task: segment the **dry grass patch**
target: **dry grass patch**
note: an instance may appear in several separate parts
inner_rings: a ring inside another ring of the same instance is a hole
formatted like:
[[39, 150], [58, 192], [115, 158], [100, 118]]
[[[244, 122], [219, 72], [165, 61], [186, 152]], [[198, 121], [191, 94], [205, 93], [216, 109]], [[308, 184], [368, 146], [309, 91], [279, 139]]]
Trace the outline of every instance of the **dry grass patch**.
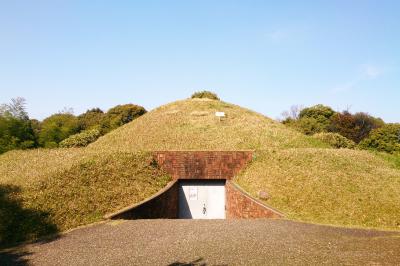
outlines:
[[343, 149], [338, 150], [328, 149], [289, 149], [285, 150], [273, 150], [257, 152], [257, 158], [235, 181], [256, 197], [260, 190], [268, 191], [271, 197], [266, 203], [286, 213], [289, 218], [310, 222], [359, 227], [371, 227], [393, 229], [400, 229], [400, 170], [396, 168], [390, 163], [368, 152]]

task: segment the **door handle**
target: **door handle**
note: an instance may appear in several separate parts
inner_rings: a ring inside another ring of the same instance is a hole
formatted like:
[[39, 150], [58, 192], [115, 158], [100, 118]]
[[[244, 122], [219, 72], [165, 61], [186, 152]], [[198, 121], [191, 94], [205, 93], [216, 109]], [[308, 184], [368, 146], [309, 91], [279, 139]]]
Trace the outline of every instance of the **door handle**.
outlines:
[[203, 215], [206, 215], [207, 210], [205, 204], [203, 204]]

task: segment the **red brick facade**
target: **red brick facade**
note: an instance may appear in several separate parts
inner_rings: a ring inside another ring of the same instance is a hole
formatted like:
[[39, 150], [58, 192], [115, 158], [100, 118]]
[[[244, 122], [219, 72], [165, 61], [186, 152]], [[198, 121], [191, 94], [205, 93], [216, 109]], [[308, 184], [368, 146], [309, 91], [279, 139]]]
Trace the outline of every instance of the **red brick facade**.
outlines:
[[246, 164], [252, 160], [253, 151], [159, 151], [155, 153], [155, 158], [158, 164], [165, 170], [175, 179], [224, 179], [231, 180]]
[[222, 179], [226, 180], [225, 186], [226, 198], [226, 218], [230, 219], [241, 218], [276, 218], [283, 217], [283, 214], [267, 206], [243, 191], [231, 181], [247, 163], [251, 161], [253, 155], [252, 151], [160, 151], [153, 154], [158, 164], [172, 176], [174, 181], [158, 193], [138, 204], [133, 205], [126, 208], [113, 214], [107, 215], [106, 218], [117, 219], [140, 219], [167, 218], [171, 219], [178, 218], [179, 208], [179, 179]]
[[257, 200], [253, 198], [234, 184], [232, 181], [227, 180], [225, 185], [226, 189], [226, 219], [245, 218], [279, 218], [283, 217], [283, 214], [269, 207]]

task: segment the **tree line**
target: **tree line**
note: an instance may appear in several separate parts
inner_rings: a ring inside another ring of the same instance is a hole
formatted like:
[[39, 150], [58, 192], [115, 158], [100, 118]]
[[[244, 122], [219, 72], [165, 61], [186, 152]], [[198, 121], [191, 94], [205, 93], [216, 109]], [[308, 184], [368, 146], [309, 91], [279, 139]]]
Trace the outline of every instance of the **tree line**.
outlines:
[[105, 134], [118, 127], [129, 122], [146, 113], [146, 109], [141, 106], [133, 104], [118, 105], [105, 112], [99, 108], [93, 108], [77, 116], [68, 110], [63, 111], [53, 114], [41, 121], [29, 118], [28, 112], [26, 110], [26, 102], [24, 98], [15, 98], [10, 103], [0, 104], [0, 154], [13, 149], [28, 149], [42, 147], [46, 148], [65, 147], [74, 147], [85, 146], [94, 141], [100, 136]]
[[340, 112], [334, 111], [331, 107], [320, 104], [310, 107], [304, 108], [300, 106], [292, 106], [290, 110], [282, 113], [283, 118], [282, 123], [298, 130], [305, 134], [314, 136], [338, 148], [352, 148], [357, 147], [363, 149], [368, 149], [393, 153], [400, 153], [400, 123], [386, 123], [380, 118], [372, 116], [367, 113], [363, 112], [352, 113], [347, 110]]
[[[26, 109], [26, 101], [22, 98], [15, 98], [9, 103], [0, 105], [0, 154], [13, 149], [26, 149], [42, 147], [46, 148], [67, 147], [80, 147], [85, 146], [114, 129], [133, 120], [147, 112], [142, 106], [132, 104], [118, 105], [105, 112], [99, 108], [93, 108], [77, 116], [70, 111], [66, 110], [53, 114], [41, 121], [30, 119]], [[363, 112], [352, 113], [347, 110], [341, 112], [335, 111], [329, 106], [319, 104], [311, 107], [292, 106], [290, 110], [282, 113], [282, 123], [303, 133], [319, 139], [337, 148], [355, 148], [368, 149], [393, 153], [400, 153], [400, 123], [386, 123], [380, 118], [375, 117]], [[191, 98], [205, 98], [220, 99], [213, 93], [204, 91], [193, 94]]]

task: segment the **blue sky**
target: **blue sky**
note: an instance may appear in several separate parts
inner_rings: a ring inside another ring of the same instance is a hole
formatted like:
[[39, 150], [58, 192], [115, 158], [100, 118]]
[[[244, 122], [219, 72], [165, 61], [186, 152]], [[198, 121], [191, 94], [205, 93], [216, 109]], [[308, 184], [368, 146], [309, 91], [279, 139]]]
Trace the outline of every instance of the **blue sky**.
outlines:
[[18, 96], [26, 98], [30, 117], [41, 119], [66, 107], [72, 107], [77, 115], [92, 107], [107, 109], [117, 104], [136, 103], [150, 109], [175, 100], [189, 97], [192, 92], [205, 89], [215, 91], [223, 100], [244, 106], [275, 118], [292, 105], [311, 105], [320, 103], [332, 106], [336, 110], [364, 111], [390, 122], [400, 122], [400, 1], [172, 1], [13, 1], [0, 1], [0, 103], [5, 103]]

